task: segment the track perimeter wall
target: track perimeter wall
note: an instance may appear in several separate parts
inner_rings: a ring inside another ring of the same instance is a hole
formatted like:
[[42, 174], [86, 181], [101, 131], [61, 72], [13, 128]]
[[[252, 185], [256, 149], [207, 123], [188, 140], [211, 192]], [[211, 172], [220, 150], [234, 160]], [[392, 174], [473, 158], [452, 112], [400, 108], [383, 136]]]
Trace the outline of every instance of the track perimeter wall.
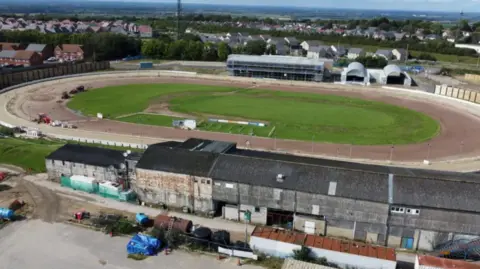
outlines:
[[[283, 85], [313, 88], [319, 88], [320, 93], [322, 88], [337, 89], [340, 91], [356, 91], [360, 90], [369, 91], [387, 92], [392, 95], [401, 97], [434, 99], [440, 105], [447, 105], [464, 110], [473, 115], [480, 117], [480, 107], [478, 103], [467, 101], [464, 99], [453, 98], [446, 95], [447, 89], [443, 95], [437, 89], [434, 94], [418, 90], [385, 86], [381, 87], [350, 86], [308, 82], [236, 77], [199, 74], [191, 72], [156, 70], [139, 70], [137, 71], [124, 71], [87, 73], [53, 77], [23, 83], [0, 90], [0, 105], [3, 106], [3, 113], [0, 113], [0, 125], [9, 126], [24, 126], [32, 128], [38, 128], [43, 134], [66, 140], [79, 141], [83, 142], [124, 146], [134, 148], [143, 148], [147, 147], [151, 139], [145, 138], [143, 143], [135, 143], [132, 137], [124, 135], [115, 135], [117, 141], [106, 139], [107, 134], [80, 130], [75, 130], [76, 136], [72, 136], [71, 130], [43, 125], [40, 126], [25, 119], [21, 119], [7, 111], [7, 104], [17, 95], [52, 85], [57, 85], [60, 83], [84, 83], [90, 79], [99, 80], [104, 79], [135, 78], [146, 77], [144, 78], [164, 77], [184, 79], [188, 79], [219, 80], [242, 83], [251, 83], [252, 86], [259, 85]], [[466, 158], [439, 162], [440, 163], [462, 163], [462, 170], [470, 170], [469, 165], [465, 165], [465, 162], [479, 162], [480, 156]], [[403, 163], [395, 163], [396, 165], [409, 166], [419, 166], [418, 162], [407, 162]], [[380, 163], [372, 160], [359, 160], [355, 159], [354, 161], [373, 163]], [[157, 138], [155, 142], [162, 140]], [[452, 89], [452, 94], [456, 90]]]

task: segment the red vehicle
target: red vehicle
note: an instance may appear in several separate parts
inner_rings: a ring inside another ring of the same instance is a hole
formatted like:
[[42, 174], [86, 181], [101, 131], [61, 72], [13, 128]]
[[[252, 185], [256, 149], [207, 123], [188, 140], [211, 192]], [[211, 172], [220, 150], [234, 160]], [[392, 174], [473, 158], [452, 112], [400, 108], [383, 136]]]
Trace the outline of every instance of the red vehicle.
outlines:
[[5, 178], [6, 180], [7, 174], [6, 172], [0, 172], [0, 182], [2, 182]]

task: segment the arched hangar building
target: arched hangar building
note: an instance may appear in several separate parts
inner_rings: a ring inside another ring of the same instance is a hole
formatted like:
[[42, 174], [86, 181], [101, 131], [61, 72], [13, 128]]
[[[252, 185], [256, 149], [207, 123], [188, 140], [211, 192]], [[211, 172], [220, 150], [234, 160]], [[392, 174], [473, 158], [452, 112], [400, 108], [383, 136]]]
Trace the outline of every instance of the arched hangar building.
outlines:
[[342, 83], [357, 83], [361, 84], [368, 85], [372, 83], [378, 83], [384, 85], [397, 85], [412, 86], [412, 79], [407, 72], [401, 70], [399, 66], [392, 64], [386, 66], [382, 69], [366, 69], [361, 63], [357, 62], [352, 62], [344, 69], [342, 73], [341, 78]]

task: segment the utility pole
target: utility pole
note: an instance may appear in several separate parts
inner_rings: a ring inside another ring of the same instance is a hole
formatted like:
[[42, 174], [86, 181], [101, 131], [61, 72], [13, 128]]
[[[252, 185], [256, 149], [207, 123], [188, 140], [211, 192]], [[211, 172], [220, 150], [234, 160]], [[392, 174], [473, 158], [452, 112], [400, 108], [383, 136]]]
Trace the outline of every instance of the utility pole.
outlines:
[[180, 28], [181, 10], [182, 9], [181, 4], [181, 0], [177, 0], [177, 8], [176, 25], [177, 31], [176, 36], [176, 40], [179, 40], [181, 36], [180, 31], [181, 31]]

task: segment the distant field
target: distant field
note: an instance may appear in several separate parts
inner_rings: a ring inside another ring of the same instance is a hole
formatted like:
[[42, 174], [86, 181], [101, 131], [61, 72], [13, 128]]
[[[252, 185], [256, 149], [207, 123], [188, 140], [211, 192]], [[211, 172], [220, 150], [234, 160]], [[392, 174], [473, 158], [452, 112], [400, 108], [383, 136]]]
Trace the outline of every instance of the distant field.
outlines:
[[[196, 118], [200, 124], [198, 129], [219, 132], [249, 134], [257, 136], [267, 136], [288, 139], [311, 140], [334, 143], [371, 144], [409, 144], [427, 140], [438, 134], [439, 124], [426, 115], [404, 108], [382, 103], [338, 96], [253, 89], [243, 89], [224, 87], [183, 84], [153, 84], [151, 85], [127, 85], [102, 88], [77, 95], [67, 104], [71, 108], [92, 116], [99, 112], [110, 118], [119, 118], [116, 120], [152, 125], [171, 126], [172, 120], [180, 118]], [[266, 122], [268, 127], [257, 127], [229, 124], [211, 123], [206, 120], [211, 117], [234, 120], [257, 121]], [[168, 109], [171, 116], [145, 114], [135, 114], [156, 106]]]
[[[38, 139], [28, 139], [6, 138], [0, 138], [0, 163], [14, 165], [26, 169], [31, 169], [32, 172], [46, 172], [45, 161], [45, 157], [49, 155], [49, 154], [67, 143], [66, 141], [53, 141]], [[87, 145], [122, 150], [126, 150], [126, 148], [92, 144], [84, 144]], [[135, 152], [140, 150], [131, 149]]]

